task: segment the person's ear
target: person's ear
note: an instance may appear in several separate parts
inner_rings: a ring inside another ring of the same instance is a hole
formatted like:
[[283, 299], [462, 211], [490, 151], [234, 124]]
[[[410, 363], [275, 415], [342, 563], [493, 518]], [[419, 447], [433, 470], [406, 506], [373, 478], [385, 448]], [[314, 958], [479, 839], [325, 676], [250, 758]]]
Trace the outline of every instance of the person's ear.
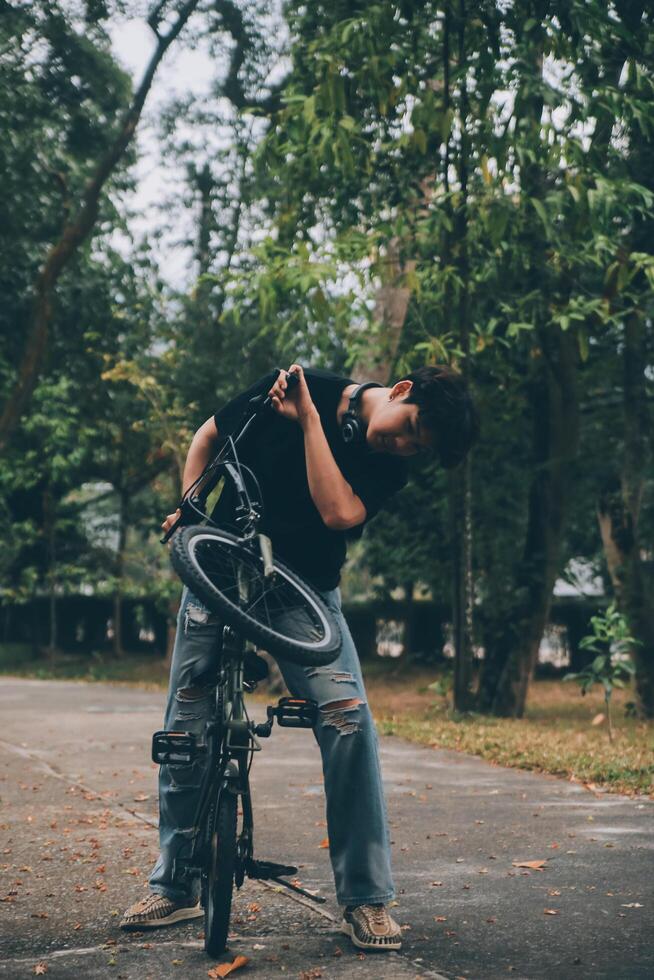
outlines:
[[405, 380], [399, 381], [393, 386], [389, 397], [392, 401], [396, 398], [404, 398], [411, 390], [413, 386], [413, 381], [406, 379]]

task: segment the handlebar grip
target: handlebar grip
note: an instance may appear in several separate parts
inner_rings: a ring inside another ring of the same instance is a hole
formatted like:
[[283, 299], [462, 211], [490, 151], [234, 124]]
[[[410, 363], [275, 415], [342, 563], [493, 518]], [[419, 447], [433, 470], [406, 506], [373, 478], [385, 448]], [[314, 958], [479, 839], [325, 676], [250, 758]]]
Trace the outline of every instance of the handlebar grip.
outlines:
[[299, 376], [295, 373], [286, 372], [286, 378], [288, 390], [292, 390], [299, 382]]
[[179, 526], [197, 523], [198, 517], [202, 517], [203, 513], [200, 509], [201, 501], [199, 497], [184, 497], [177, 507], [181, 511], [180, 515], [159, 541], [163, 544], [167, 543]]
[[160, 543], [165, 544], [169, 541], [175, 531], [180, 525], [182, 522], [182, 516], [181, 514], [164, 535], [160, 539]]
[[[249, 403], [257, 413], [262, 409], [270, 408], [272, 404], [271, 398], [262, 394], [251, 398]], [[287, 382], [287, 390], [292, 390], [299, 382], [299, 378], [297, 374], [283, 371], [281, 368], [274, 368], [275, 373], [285, 373], [285, 379]]]

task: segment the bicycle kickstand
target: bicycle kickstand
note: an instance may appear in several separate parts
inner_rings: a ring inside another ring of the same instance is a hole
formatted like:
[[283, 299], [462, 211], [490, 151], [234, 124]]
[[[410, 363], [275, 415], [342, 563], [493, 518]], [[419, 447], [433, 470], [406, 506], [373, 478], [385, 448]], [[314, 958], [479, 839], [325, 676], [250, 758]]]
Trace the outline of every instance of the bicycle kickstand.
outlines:
[[246, 873], [248, 877], [261, 880], [271, 880], [320, 904], [326, 903], [326, 898], [314, 894], [295, 884], [284, 879], [281, 875], [292, 875], [297, 874], [297, 868], [292, 866], [286, 866], [267, 861], [263, 861], [250, 858], [246, 862]]

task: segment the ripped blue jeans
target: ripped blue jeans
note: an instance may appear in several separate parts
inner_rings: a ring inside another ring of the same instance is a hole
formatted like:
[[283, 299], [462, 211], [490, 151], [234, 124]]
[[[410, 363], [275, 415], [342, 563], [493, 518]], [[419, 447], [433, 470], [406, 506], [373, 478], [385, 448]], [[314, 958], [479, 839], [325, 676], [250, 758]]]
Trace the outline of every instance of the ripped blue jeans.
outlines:
[[[319, 593], [338, 619], [344, 640], [337, 660], [325, 667], [305, 668], [280, 660], [279, 665], [291, 695], [313, 699], [319, 705], [319, 719], [314, 731], [322, 756], [330, 855], [338, 900], [341, 906], [389, 902], [394, 896], [390, 859], [390, 846], [375, 727], [366, 699], [357, 652], [341, 608], [339, 588]], [[165, 730], [184, 730], [201, 734], [215, 704], [210, 679], [214, 676], [218, 634], [223, 624], [184, 588], [178, 619], [164, 726]], [[151, 890], [178, 902], [198, 902], [200, 882], [181, 881], [176, 869], [176, 859], [188, 856], [203, 766], [201, 760], [190, 767], [161, 766], [159, 778], [159, 820], [160, 854], [148, 880]]]

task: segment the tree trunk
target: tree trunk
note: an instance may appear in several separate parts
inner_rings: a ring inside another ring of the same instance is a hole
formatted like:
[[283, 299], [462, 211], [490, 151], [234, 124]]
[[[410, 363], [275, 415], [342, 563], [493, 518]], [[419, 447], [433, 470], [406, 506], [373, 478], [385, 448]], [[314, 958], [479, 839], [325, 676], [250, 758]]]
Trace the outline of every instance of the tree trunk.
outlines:
[[[541, 309], [534, 337], [534, 375], [529, 392], [533, 426], [534, 457], [528, 503], [528, 522], [524, 550], [514, 576], [513, 600], [504, 612], [501, 628], [488, 646], [481, 679], [479, 703], [498, 715], [520, 717], [524, 714], [528, 687], [537, 662], [539, 646], [548, 619], [553, 589], [559, 567], [567, 486], [566, 466], [576, 449], [578, 425], [578, 407], [576, 379], [576, 339], [573, 332], [564, 332], [550, 323], [547, 311]], [[540, 27], [532, 32], [532, 58], [522, 66], [524, 73], [516, 103], [522, 107], [522, 114], [516, 122], [524, 135], [525, 143], [531, 150], [531, 159], [521, 167], [521, 193], [525, 199], [543, 199], [547, 189], [540, 153], [545, 32], [542, 22], [551, 4], [537, 0], [529, 8]], [[524, 249], [529, 258], [528, 286], [535, 290], [542, 289], [547, 267], [546, 240], [530, 232], [524, 240]]]
[[113, 653], [116, 658], [124, 657], [123, 638], [123, 610], [122, 606], [123, 598], [124, 570], [124, 563], [127, 535], [127, 515], [128, 493], [122, 488], [119, 493], [119, 518], [118, 545], [115, 566], [115, 585], [113, 601], [113, 625], [114, 629], [113, 640]]
[[644, 316], [638, 311], [632, 311], [625, 320], [623, 405], [624, 415], [625, 449], [621, 480], [605, 488], [598, 505], [598, 521], [611, 581], [619, 607], [627, 618], [631, 635], [638, 641], [632, 653], [636, 668], [635, 684], [638, 714], [645, 718], [654, 717], [654, 597], [644, 571], [639, 538], [639, 522], [643, 490], [650, 463], [649, 425], [645, 381], [646, 352]]
[[394, 238], [389, 242], [385, 263], [384, 281], [376, 293], [374, 311], [374, 321], [381, 325], [381, 333], [373, 336], [369, 344], [360, 355], [351, 373], [352, 378], [357, 382], [376, 381], [383, 385], [388, 385], [393, 364], [397, 355], [411, 295], [411, 290], [403, 284], [406, 273], [414, 270], [417, 263], [413, 260], [402, 260], [400, 256], [401, 245], [398, 239]]
[[415, 612], [414, 581], [407, 581], [403, 586], [405, 594], [406, 604], [406, 611], [404, 623], [404, 634], [403, 655], [409, 655], [414, 649], [415, 627]]
[[468, 710], [473, 706], [474, 696], [472, 691], [473, 677], [473, 623], [472, 616], [473, 586], [471, 560], [472, 546], [470, 516], [470, 464], [468, 459], [456, 472], [450, 475], [449, 500], [452, 531], [452, 611], [454, 663], [453, 707], [460, 712]]
[[[531, 388], [531, 401], [534, 425], [535, 466], [529, 496], [529, 516], [524, 552], [515, 577], [517, 602], [512, 614], [512, 625], [507, 624], [500, 641], [509, 641], [508, 654], [500, 670], [491, 700], [492, 713], [502, 716], [523, 717], [528, 687], [536, 665], [541, 638], [548, 620], [553, 589], [559, 569], [568, 487], [568, 465], [576, 450], [578, 435], [578, 413], [575, 336], [550, 327], [555, 336], [549, 343], [542, 337], [542, 367]], [[502, 659], [503, 650], [495, 650], [489, 662], [496, 671]], [[492, 677], [485, 679], [485, 699], [489, 698], [488, 684]]]
[[56, 583], [56, 543], [55, 520], [55, 509], [51, 490], [49, 486], [44, 493], [43, 505], [45, 530], [47, 542], [47, 570], [49, 627], [48, 654], [52, 658], [56, 652], [58, 640], [57, 618]]
[[[471, 467], [469, 456], [452, 476], [450, 483], [450, 503], [454, 533], [453, 622], [455, 661], [454, 668], [453, 705], [456, 710], [465, 711], [471, 709], [474, 699], [472, 690], [473, 672], [473, 628], [474, 586], [472, 570], [472, 512]], [[470, 329], [468, 231], [468, 143], [467, 134], [468, 98], [466, 72], [466, 0], [459, 0], [457, 15], [457, 57], [460, 80], [460, 135], [458, 161], [458, 171], [461, 199], [456, 218], [456, 263], [462, 285], [458, 295], [459, 343], [462, 354], [462, 373], [469, 379]]]

